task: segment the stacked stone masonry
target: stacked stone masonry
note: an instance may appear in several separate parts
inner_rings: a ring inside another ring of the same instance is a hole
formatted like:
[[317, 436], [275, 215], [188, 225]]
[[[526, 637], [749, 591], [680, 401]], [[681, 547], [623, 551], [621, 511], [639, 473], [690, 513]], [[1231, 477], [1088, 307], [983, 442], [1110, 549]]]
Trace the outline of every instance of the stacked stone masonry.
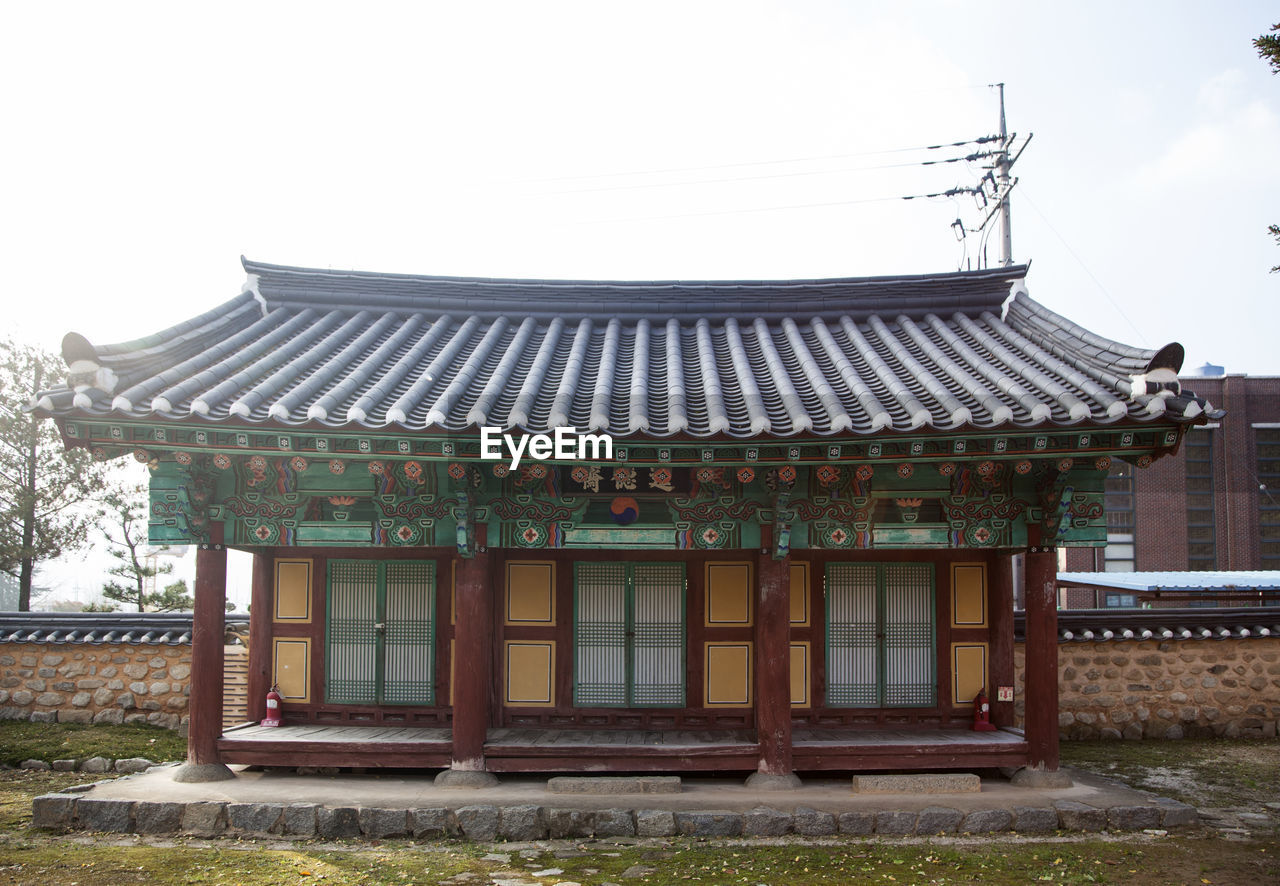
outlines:
[[89, 724], [146, 723], [175, 729], [184, 727], [187, 720], [191, 665], [190, 646], [146, 645], [104, 645], [7, 643], [0, 647], [0, 719]]
[[[1116, 738], [1277, 737], [1280, 720], [1280, 637], [1254, 637], [1246, 639], [1207, 639], [1088, 642], [1070, 641], [1059, 644], [1059, 731], [1064, 739]], [[190, 668], [190, 646], [140, 645], [16, 644], [0, 646], [0, 719], [82, 723], [144, 723], [182, 729], [187, 721]], [[1024, 646], [1015, 646], [1016, 686], [1014, 705], [1019, 726], [1023, 713]]]
[[896, 836], [964, 833], [1132, 830], [1194, 826], [1198, 820], [1194, 807], [1155, 796], [1139, 805], [1100, 807], [1068, 800], [1054, 800], [1052, 805], [970, 810], [934, 805], [919, 811], [897, 810], [827, 811], [801, 806], [789, 810], [763, 806], [744, 812], [725, 810], [685, 811], [645, 808], [577, 809], [527, 805], [503, 806], [480, 804], [457, 807], [405, 808], [334, 807], [305, 803], [158, 802], [94, 798], [67, 793], [38, 796], [33, 802], [33, 825], [40, 828], [154, 834], [184, 833], [208, 837], [216, 835], [342, 838], [460, 838], [479, 842], [622, 837], [719, 837], [872, 835]]
[[[1280, 637], [1242, 639], [1208, 639], [1088, 642], [1064, 642], [1059, 645], [1059, 726], [1063, 739], [1124, 738], [1240, 737], [1275, 738], [1280, 720]], [[1015, 708], [1019, 726], [1023, 715], [1024, 646], [1015, 646], [1016, 687]]]

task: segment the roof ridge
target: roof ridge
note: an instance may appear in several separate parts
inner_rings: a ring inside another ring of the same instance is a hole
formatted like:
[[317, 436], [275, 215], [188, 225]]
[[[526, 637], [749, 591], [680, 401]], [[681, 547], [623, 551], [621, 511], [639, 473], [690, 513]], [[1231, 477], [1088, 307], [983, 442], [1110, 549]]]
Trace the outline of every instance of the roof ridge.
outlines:
[[1029, 263], [977, 270], [901, 275], [883, 275], [819, 278], [791, 278], [733, 279], [695, 278], [650, 280], [494, 277], [463, 275], [436, 275], [312, 268], [253, 261], [242, 255], [241, 263], [246, 273], [266, 277], [312, 279], [376, 281], [380, 280], [397, 283], [415, 283], [498, 286], [526, 289], [531, 287], [644, 289], [651, 288], [756, 288], [848, 286], [853, 285], [881, 286], [894, 284], [947, 283], [969, 280], [1012, 280], [1025, 278]]

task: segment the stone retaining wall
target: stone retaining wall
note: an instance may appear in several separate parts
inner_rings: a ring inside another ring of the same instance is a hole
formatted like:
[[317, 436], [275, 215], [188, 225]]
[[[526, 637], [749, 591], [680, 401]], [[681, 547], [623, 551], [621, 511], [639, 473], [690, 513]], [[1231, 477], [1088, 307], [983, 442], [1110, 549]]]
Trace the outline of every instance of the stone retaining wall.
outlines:
[[[1059, 732], [1064, 739], [1122, 738], [1242, 737], [1275, 738], [1280, 720], [1280, 636], [1239, 639], [1180, 639], [1156, 640], [1066, 641], [1059, 643]], [[1015, 709], [1018, 725], [1022, 725], [1023, 709], [1024, 644], [1015, 645]]]
[[0, 719], [82, 723], [145, 723], [178, 729], [186, 725], [191, 664], [190, 646], [141, 644], [117, 645], [7, 643], [0, 647]]
[[1103, 807], [1067, 800], [1054, 800], [1051, 805], [969, 810], [934, 805], [918, 811], [899, 809], [828, 811], [801, 806], [791, 809], [762, 806], [743, 812], [724, 810], [689, 811], [625, 807], [601, 809], [559, 808], [529, 804], [506, 806], [479, 804], [456, 807], [405, 808], [335, 807], [309, 803], [166, 802], [99, 798], [66, 793], [38, 796], [33, 803], [33, 826], [42, 828], [152, 834], [171, 834], [343, 838], [461, 838], [480, 842], [615, 837], [730, 837], [868, 835], [904, 836], [918, 834], [1132, 830], [1191, 826], [1199, 822], [1195, 808], [1166, 798], [1151, 797], [1140, 804]]

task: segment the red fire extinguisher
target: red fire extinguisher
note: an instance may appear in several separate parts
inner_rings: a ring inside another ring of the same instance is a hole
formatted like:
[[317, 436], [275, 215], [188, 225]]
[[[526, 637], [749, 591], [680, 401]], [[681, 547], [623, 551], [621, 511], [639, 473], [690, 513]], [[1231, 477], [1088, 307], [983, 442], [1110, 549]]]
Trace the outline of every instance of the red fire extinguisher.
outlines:
[[985, 693], [985, 686], [976, 696], [973, 702], [974, 710], [972, 727], [974, 731], [995, 731], [996, 727], [990, 722], [990, 709], [989, 700]]
[[282, 697], [278, 690], [278, 686], [273, 685], [266, 696], [266, 717], [260, 721], [260, 725], [266, 727], [278, 727], [282, 725], [281, 713]]

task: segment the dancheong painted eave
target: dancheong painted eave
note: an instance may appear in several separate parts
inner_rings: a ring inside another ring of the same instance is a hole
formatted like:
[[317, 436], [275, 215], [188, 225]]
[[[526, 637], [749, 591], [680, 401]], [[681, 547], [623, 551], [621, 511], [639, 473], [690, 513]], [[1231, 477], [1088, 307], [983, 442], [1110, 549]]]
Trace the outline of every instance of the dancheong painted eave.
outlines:
[[129, 342], [98, 347], [73, 332], [62, 343], [70, 370], [67, 385], [40, 394], [36, 408], [55, 417], [351, 429], [398, 427], [413, 432], [462, 432], [486, 425], [538, 433], [565, 426], [630, 438], [755, 438], [1103, 425], [1126, 421], [1203, 422], [1210, 405], [1177, 387], [1183, 348], [1175, 344], [1154, 352], [1100, 338], [1029, 298], [1024, 283], [1026, 266], [918, 276], [767, 281], [565, 281], [416, 276], [281, 267], [243, 260], [248, 279], [239, 296], [168, 330]]

